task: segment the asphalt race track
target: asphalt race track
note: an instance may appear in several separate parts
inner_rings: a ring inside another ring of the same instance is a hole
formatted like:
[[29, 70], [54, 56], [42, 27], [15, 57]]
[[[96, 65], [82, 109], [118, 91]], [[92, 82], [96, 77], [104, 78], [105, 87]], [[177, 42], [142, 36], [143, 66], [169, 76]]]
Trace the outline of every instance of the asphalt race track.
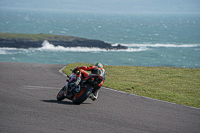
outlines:
[[98, 100], [94, 103], [89, 99], [80, 105], [75, 105], [70, 101], [66, 99], [66, 100], [59, 102], [55, 99], [58, 92], [63, 86], [65, 83], [65, 76], [59, 73], [59, 70], [64, 66], [62, 65], [19, 63], [0, 62], [0, 133], [65, 133], [69, 132], [74, 133], [147, 133], [200, 133], [200, 109], [192, 108], [186, 106], [164, 102], [133, 95], [122, 93], [104, 88], [101, 89]]

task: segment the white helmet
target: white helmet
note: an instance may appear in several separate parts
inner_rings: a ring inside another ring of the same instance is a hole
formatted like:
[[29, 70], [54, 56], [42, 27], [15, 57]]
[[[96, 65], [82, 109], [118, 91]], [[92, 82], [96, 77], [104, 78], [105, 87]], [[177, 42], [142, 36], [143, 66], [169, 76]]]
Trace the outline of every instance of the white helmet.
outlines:
[[104, 68], [103, 67], [102, 63], [98, 63], [98, 62], [93, 65], [96, 66], [100, 68]]

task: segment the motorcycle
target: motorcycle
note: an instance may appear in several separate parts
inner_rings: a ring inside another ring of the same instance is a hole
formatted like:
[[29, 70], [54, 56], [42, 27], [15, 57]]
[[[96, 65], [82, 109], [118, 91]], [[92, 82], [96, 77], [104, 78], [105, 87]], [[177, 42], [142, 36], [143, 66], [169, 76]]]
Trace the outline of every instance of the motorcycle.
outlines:
[[102, 81], [104, 79], [100, 76], [96, 74], [89, 74], [86, 78], [82, 80], [78, 86], [73, 85], [73, 83], [76, 79], [76, 74], [70, 69], [72, 72], [71, 76], [68, 76], [67, 74], [68, 79], [66, 80], [67, 82], [67, 84], [58, 92], [57, 96], [57, 100], [60, 101], [61, 101], [66, 98], [70, 100], [75, 104], [80, 104], [84, 102], [90, 95], [95, 86], [99, 85]]

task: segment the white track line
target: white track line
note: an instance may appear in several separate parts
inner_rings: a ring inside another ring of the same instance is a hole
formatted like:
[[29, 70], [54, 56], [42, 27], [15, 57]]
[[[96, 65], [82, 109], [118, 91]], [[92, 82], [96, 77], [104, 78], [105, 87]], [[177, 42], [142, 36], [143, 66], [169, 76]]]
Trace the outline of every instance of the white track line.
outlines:
[[186, 107], [194, 109], [196, 109], [200, 110], [200, 108], [193, 107], [185, 105], [174, 103], [166, 101], [155, 99], [148, 97], [138, 95], [125, 92], [121, 91], [108, 88], [104, 87], [101, 87], [108, 90], [114, 91], [125, 94], [130, 95], [131, 95], [143, 98], [156, 101], [167, 103], [176, 105], [180, 105]]
[[[156, 99], [151, 98], [138, 95], [125, 92], [116, 90], [109, 88], [103, 87], [101, 88], [105, 89], [118, 92], [121, 93], [129, 95], [131, 95], [144, 98], [151, 100], [162, 102], [170, 104], [179, 105], [190, 108], [195, 109], [196, 109], [200, 110], [200, 108], [193, 107], [180, 104], [170, 102]], [[58, 71], [61, 73], [61, 74], [67, 77], [68, 76], [61, 71], [67, 66], [64, 67]]]
[[52, 87], [38, 86], [23, 86], [27, 89], [61, 89], [59, 88]]
[[67, 75], [61, 71], [63, 71], [63, 70], [66, 66], [63, 67], [63, 68], [58, 71], [63, 75], [67, 77]]

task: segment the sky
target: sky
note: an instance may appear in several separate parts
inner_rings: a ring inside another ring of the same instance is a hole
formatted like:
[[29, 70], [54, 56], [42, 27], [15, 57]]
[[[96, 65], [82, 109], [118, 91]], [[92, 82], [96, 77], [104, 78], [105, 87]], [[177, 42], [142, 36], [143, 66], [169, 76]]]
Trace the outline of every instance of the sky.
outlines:
[[189, 12], [195, 12], [200, 13], [200, 0], [0, 0], [0, 8], [20, 8], [29, 9], [50, 10], [58, 10], [73, 11], [94, 12], [124, 12], [128, 13], [143, 12], [182, 12], [180, 13]]

